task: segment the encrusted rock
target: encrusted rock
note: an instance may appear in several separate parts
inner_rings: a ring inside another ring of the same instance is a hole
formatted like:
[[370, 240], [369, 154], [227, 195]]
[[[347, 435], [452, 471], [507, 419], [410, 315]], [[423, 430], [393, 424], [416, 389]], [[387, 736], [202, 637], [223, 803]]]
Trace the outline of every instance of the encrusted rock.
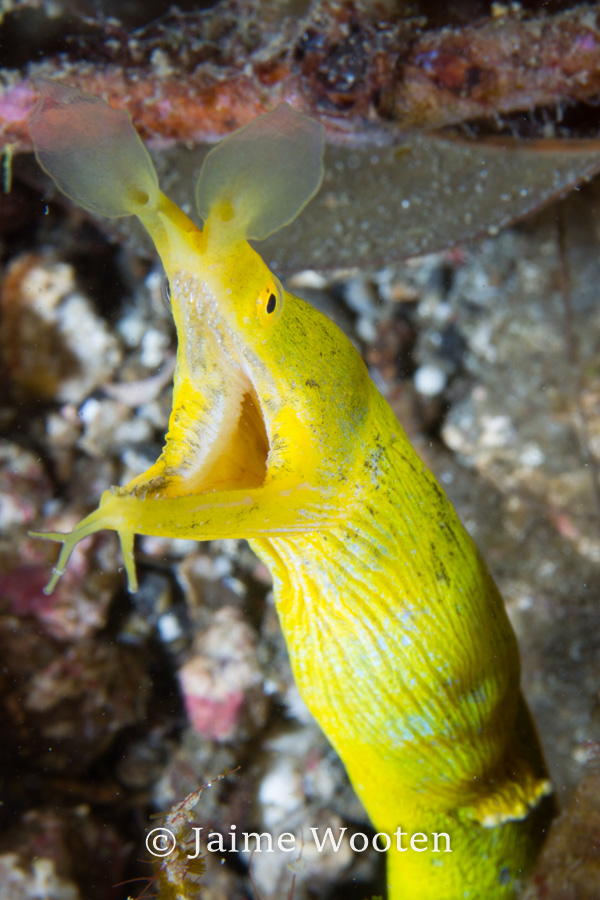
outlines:
[[217, 740], [229, 740], [250, 729], [254, 731], [263, 726], [269, 704], [262, 688], [262, 674], [257, 664], [255, 650], [256, 636], [234, 607], [224, 607], [215, 614], [209, 628], [198, 636], [194, 653], [178, 673], [190, 724], [199, 734]]
[[95, 313], [89, 300], [78, 288], [74, 270], [71, 265], [37, 253], [25, 253], [13, 260], [4, 277], [0, 289], [0, 303], [3, 315], [1, 341], [5, 364], [12, 381], [23, 396], [79, 403], [97, 386], [108, 380], [120, 362], [121, 352], [119, 345], [104, 321]]

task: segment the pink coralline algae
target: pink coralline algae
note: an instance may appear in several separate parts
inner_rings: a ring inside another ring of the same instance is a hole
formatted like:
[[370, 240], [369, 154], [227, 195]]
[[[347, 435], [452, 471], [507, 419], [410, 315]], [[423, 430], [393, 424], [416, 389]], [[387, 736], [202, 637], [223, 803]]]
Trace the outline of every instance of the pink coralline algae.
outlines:
[[208, 629], [198, 637], [195, 654], [184, 664], [179, 673], [179, 679], [190, 723], [196, 732], [205, 737], [220, 741], [229, 740], [250, 727], [259, 728], [265, 720], [267, 711], [266, 700], [262, 690], [262, 676], [255, 657], [255, 635], [234, 607], [225, 607], [216, 613]]

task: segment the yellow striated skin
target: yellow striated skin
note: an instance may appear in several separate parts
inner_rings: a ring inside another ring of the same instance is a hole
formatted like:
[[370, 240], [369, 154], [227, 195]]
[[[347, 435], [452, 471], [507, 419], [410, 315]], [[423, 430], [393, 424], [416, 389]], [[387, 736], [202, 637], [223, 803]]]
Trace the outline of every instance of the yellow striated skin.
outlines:
[[[179, 341], [172, 413], [163, 454], [150, 470], [123, 487], [106, 491], [98, 507], [68, 535], [42, 535], [64, 544], [48, 590], [52, 590], [76, 542], [104, 527], [119, 533], [131, 590], [136, 590], [133, 536], [143, 534], [199, 539], [248, 538], [273, 575], [277, 607], [300, 692], [343, 761], [376, 830], [393, 836], [388, 858], [388, 900], [509, 900], [535, 857], [547, 821], [549, 788], [537, 739], [519, 689], [518, 650], [498, 591], [439, 485], [421, 463], [350, 342], [331, 321], [302, 300], [286, 292], [245, 239], [261, 238], [291, 220], [320, 186], [322, 135], [317, 125], [283, 106], [234, 135], [210, 153], [200, 178], [197, 201], [206, 224], [201, 232], [159, 191], [152, 165], [128, 119], [96, 99], [56, 84], [42, 84], [43, 98], [31, 128], [39, 160], [64, 192], [88, 208], [110, 215], [137, 214], [155, 241], [168, 277]], [[448, 833], [452, 852], [434, 851], [432, 833]], [[410, 836], [418, 832], [428, 836], [428, 850], [410, 849]], [[400, 826], [406, 851], [397, 851], [395, 833]]]

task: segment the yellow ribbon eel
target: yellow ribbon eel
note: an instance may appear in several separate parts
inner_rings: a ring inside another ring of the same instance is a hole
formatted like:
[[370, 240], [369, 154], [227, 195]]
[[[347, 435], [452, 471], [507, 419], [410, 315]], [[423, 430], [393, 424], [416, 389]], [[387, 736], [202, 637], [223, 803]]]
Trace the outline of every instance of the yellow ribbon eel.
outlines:
[[[136, 533], [194, 539], [247, 538], [271, 571], [279, 615], [300, 692], [339, 755], [377, 831], [393, 836], [387, 860], [389, 900], [506, 900], [515, 896], [540, 844], [549, 813], [549, 785], [533, 725], [520, 692], [518, 649], [497, 588], [439, 485], [422, 464], [350, 342], [328, 318], [285, 290], [247, 240], [261, 239], [291, 221], [318, 190], [322, 176], [322, 127], [283, 104], [225, 139], [207, 155], [195, 196], [204, 225], [201, 231], [160, 191], [153, 165], [127, 114], [62, 84], [44, 81], [31, 129], [38, 160], [64, 193], [83, 207], [108, 216], [137, 215], [154, 240], [169, 279], [178, 343], [172, 412], [164, 450], [154, 466], [125, 486], [104, 492], [99, 507], [67, 534], [38, 535], [64, 544], [47, 590], [52, 591], [76, 542], [100, 529], [115, 529], [120, 539], [131, 591], [137, 589], [132, 539]], [[398, 850], [397, 828], [406, 836]]]

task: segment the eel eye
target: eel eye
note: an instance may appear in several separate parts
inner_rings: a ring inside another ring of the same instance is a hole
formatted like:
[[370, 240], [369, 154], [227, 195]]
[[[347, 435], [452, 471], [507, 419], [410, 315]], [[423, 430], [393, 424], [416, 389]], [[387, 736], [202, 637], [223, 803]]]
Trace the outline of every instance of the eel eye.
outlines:
[[271, 324], [278, 316], [281, 310], [283, 302], [283, 291], [281, 286], [277, 280], [274, 278], [266, 283], [263, 289], [261, 290], [257, 299], [257, 310], [259, 319], [263, 325]]

